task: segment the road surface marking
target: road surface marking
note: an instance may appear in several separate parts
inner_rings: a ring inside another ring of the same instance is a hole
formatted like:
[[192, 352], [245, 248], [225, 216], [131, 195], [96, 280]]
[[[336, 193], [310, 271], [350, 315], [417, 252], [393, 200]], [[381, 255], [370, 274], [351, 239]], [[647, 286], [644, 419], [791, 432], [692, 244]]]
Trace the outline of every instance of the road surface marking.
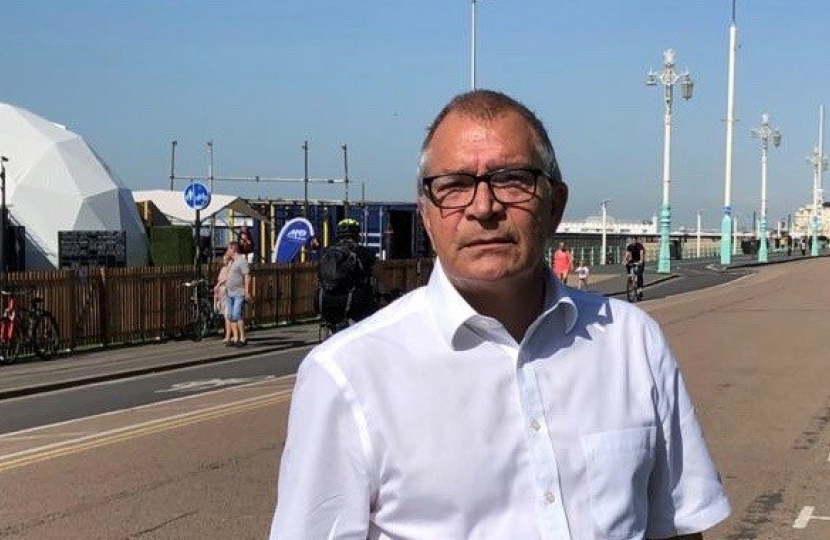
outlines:
[[817, 520], [830, 521], [830, 517], [824, 516], [818, 516], [812, 515], [816, 507], [810, 506], [804, 506], [793, 524], [793, 528], [798, 529], [806, 529], [811, 520]]
[[258, 396], [158, 419], [87, 435], [59, 442], [0, 456], [0, 473], [12, 469], [80, 452], [178, 428], [256, 409], [280, 403], [290, 398], [292, 390], [288, 389], [263, 396]]

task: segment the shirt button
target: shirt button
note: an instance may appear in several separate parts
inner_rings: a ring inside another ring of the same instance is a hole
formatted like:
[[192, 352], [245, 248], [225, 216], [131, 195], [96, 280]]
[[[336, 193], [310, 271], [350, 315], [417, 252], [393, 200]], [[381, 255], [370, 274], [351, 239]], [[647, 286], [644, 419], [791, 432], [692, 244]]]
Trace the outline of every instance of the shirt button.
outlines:
[[548, 504], [552, 504], [555, 502], [556, 498], [554, 494], [550, 491], [546, 491], [544, 496], [545, 502]]
[[540, 430], [541, 426], [541, 425], [538, 420], [534, 419], [531, 423], [531, 427], [533, 430], [538, 432]]

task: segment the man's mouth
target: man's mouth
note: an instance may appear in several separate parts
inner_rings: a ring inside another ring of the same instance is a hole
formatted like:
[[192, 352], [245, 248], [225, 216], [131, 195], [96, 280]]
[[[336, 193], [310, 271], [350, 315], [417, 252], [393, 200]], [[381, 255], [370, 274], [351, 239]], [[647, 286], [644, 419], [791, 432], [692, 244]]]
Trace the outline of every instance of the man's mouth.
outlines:
[[512, 240], [508, 238], [499, 237], [495, 238], [491, 238], [477, 239], [470, 241], [466, 243], [466, 247], [491, 246], [496, 246], [500, 245], [513, 244]]

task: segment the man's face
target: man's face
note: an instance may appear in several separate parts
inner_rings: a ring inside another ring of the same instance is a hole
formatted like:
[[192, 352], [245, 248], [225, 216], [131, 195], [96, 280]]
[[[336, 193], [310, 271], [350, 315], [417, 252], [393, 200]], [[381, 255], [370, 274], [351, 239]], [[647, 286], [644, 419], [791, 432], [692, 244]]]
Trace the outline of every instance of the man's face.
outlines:
[[[497, 280], [530, 275], [542, 260], [545, 241], [554, 231], [560, 220], [567, 198], [567, 188], [563, 183], [552, 187], [546, 178], [539, 178], [536, 197], [525, 203], [505, 205], [495, 200], [486, 185], [479, 185], [473, 202], [466, 208], [449, 210], [437, 208], [425, 196], [420, 199], [420, 209], [427, 232], [446, 273], [453, 283], [463, 288], [490, 285]], [[512, 167], [540, 168], [542, 164], [534, 161], [534, 141], [532, 129], [520, 115], [511, 112], [491, 121], [470, 118], [454, 113], [447, 116], [439, 126], [428, 148], [426, 176], [458, 172], [479, 175], [495, 170]]]

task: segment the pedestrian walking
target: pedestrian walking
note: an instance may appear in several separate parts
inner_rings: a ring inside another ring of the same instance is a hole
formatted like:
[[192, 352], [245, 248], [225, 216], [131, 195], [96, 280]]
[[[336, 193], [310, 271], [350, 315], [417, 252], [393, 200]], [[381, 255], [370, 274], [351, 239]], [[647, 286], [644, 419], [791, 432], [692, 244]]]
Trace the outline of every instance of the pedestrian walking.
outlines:
[[238, 242], [229, 242], [228, 249], [228, 255], [231, 259], [228, 270], [228, 276], [226, 282], [227, 308], [229, 323], [230, 337], [226, 344], [230, 346], [244, 346], [248, 343], [245, 335], [244, 314], [246, 305], [253, 300], [252, 283], [248, 261], [245, 255], [240, 252]]
[[553, 261], [553, 268], [554, 274], [563, 284], [568, 285], [568, 278], [573, 269], [573, 257], [570, 251], [565, 246], [565, 242], [560, 242], [552, 257]]
[[587, 290], [589, 276], [590, 274], [590, 270], [584, 260], [582, 260], [576, 270], [576, 274], [578, 278], [578, 286], [579, 290]]

